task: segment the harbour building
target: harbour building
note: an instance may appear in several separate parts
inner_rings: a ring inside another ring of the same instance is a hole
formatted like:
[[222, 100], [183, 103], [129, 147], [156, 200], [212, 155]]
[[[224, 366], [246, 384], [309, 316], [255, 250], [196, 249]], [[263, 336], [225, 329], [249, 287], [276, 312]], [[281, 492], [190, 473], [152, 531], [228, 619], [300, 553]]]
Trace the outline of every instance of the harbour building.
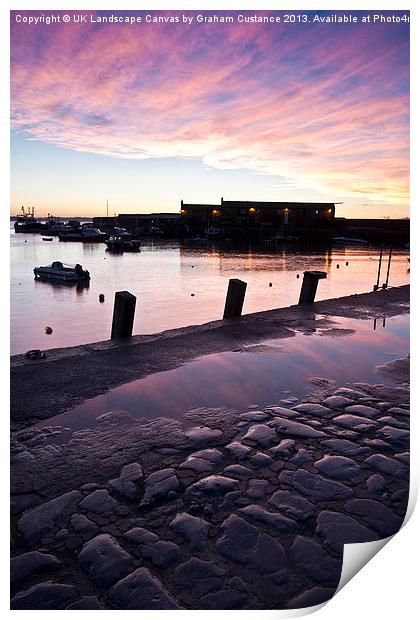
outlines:
[[190, 234], [200, 234], [204, 231], [219, 231], [223, 237], [267, 238], [296, 235], [301, 236], [310, 236], [317, 234], [328, 233], [334, 227], [335, 219], [335, 203], [285, 202], [237, 201], [228, 201], [221, 198], [220, 204], [192, 204], [181, 201], [181, 219]]

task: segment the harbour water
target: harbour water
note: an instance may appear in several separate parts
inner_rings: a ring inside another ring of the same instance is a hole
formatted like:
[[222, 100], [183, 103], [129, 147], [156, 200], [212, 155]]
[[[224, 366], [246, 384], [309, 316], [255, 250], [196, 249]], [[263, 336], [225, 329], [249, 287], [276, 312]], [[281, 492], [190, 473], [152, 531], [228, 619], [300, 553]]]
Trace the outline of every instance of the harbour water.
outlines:
[[[329, 277], [319, 282], [317, 300], [371, 291], [377, 277], [379, 247], [302, 247], [292, 243], [268, 249], [258, 247], [225, 245], [144, 240], [140, 254], [109, 254], [104, 244], [50, 241], [44, 242], [41, 235], [16, 234], [11, 229], [11, 354], [23, 353], [34, 348], [44, 349], [71, 346], [104, 340], [110, 338], [114, 296], [117, 290], [127, 290], [138, 297], [133, 334], [146, 334], [216, 320], [222, 317], [226, 292], [229, 278], [240, 278], [248, 283], [243, 314], [297, 304], [304, 270], [315, 269], [326, 271]], [[79, 263], [91, 273], [89, 288], [34, 281], [33, 267], [51, 263], [54, 259], [71, 264]], [[409, 283], [408, 250], [394, 250], [389, 279], [390, 287]], [[382, 268], [381, 285], [386, 275], [386, 264]], [[98, 303], [100, 293], [105, 294], [105, 303]], [[52, 334], [44, 333], [47, 326], [52, 328]]]

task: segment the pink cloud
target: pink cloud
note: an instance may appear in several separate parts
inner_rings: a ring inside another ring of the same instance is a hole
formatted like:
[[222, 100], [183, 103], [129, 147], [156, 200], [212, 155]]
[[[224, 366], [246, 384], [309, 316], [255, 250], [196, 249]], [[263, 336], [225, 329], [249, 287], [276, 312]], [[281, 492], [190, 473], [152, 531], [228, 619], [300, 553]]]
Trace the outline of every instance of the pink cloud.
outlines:
[[218, 168], [247, 168], [257, 172], [287, 177], [290, 183], [314, 188], [338, 197], [364, 194], [367, 199], [406, 200], [408, 193], [408, 40], [402, 32], [392, 40], [386, 27], [357, 27], [345, 29], [318, 27], [296, 29], [253, 25], [142, 25], [138, 27], [115, 25], [99, 26], [64, 24], [36, 29], [14, 23], [12, 42], [12, 125], [15, 131], [24, 131], [29, 138], [44, 141], [68, 149], [129, 158], [169, 157], [200, 158], [206, 165]]

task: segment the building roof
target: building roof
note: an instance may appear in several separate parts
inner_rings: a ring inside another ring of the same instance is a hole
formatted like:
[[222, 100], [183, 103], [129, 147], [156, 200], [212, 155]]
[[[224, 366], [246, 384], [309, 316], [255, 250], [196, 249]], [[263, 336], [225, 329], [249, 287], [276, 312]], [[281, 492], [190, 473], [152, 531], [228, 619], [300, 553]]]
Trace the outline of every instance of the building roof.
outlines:
[[306, 208], [324, 208], [334, 206], [335, 203], [332, 202], [328, 203], [304, 202], [282, 201], [229, 201], [223, 200], [221, 204], [228, 206], [249, 206], [247, 207], [255, 206], [259, 208], [271, 208], [279, 206], [285, 207], [289, 206], [293, 207]]
[[171, 212], [165, 213], [159, 212], [157, 213], [125, 214], [123, 213], [118, 215], [118, 217], [130, 219], [160, 219], [158, 218], [165, 219], [179, 219], [180, 217], [179, 212]]
[[236, 201], [222, 200], [220, 204], [208, 204], [194, 203], [190, 204], [181, 202], [181, 208], [211, 208], [213, 209], [225, 206], [236, 207], [255, 207], [260, 209], [263, 208], [289, 207], [313, 209], [322, 208], [330, 208], [336, 205], [335, 203], [305, 202], [279, 201], [242, 201], [244, 200]]
[[213, 208], [220, 208], [221, 205], [219, 204], [199, 203], [184, 203], [182, 200], [181, 202], [181, 207], [197, 207], [204, 208], [202, 207]]

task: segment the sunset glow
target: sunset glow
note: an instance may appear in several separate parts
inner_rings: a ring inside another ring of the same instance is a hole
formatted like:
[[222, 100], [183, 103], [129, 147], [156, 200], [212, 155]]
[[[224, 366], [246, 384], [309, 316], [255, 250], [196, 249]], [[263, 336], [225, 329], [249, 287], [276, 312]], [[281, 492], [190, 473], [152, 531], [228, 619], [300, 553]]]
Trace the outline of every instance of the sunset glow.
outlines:
[[[14, 215], [21, 205], [33, 206], [40, 216], [52, 211], [57, 215], [102, 215], [108, 198], [113, 212], [178, 211], [181, 198], [193, 202], [220, 202], [220, 198], [233, 199], [344, 201], [336, 214], [348, 217], [408, 217], [409, 85], [408, 24], [321, 24], [191, 23], [145, 23], [146, 12], [114, 14], [143, 16], [142, 24], [67, 23], [30, 25], [15, 21], [17, 16], [31, 16], [37, 12], [12, 12], [12, 211]], [[85, 12], [89, 17], [106, 13]]]

